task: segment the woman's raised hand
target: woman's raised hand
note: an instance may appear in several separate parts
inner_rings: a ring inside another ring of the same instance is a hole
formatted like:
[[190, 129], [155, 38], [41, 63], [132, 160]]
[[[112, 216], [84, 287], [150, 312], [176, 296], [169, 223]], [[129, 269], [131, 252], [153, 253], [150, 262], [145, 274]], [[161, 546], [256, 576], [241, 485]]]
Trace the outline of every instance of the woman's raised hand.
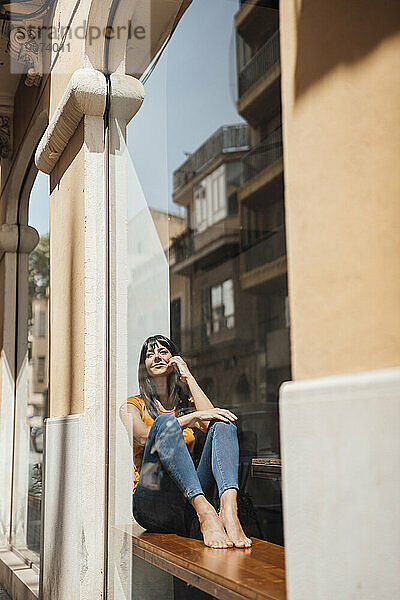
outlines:
[[171, 366], [174, 364], [176, 365], [179, 371], [181, 380], [185, 383], [187, 383], [187, 380], [191, 377], [193, 377], [185, 361], [179, 356], [173, 356], [169, 361], [168, 365]]
[[213, 420], [219, 420], [227, 423], [237, 421], [237, 416], [227, 409], [221, 408], [215, 408], [205, 394], [201, 389], [196, 380], [190, 371], [186, 363], [181, 356], [172, 356], [168, 363], [169, 367], [175, 366], [179, 371], [180, 379], [187, 384], [192, 395], [193, 400], [196, 407], [195, 411], [184, 416], [178, 417], [183, 427], [196, 426], [206, 432], [209, 422]]

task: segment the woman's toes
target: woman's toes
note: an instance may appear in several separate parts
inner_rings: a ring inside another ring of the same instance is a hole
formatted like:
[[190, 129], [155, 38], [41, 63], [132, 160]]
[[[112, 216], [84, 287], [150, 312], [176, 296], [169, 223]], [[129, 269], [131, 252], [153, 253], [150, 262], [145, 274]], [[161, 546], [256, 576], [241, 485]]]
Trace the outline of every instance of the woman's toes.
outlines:
[[235, 545], [239, 547], [246, 548], [251, 547], [252, 543], [251, 539], [246, 537], [243, 532], [243, 537], [238, 537], [237, 542]]
[[214, 548], [227, 548], [232, 547], [234, 543], [225, 532], [224, 528], [215, 511], [210, 511], [200, 522], [200, 527], [202, 532], [205, 545]]
[[252, 545], [252, 541], [251, 539], [246, 537], [245, 540], [245, 547], [251, 547]]
[[234, 543], [226, 536], [225, 536], [221, 539], [216, 540], [213, 546], [213, 547], [218, 548], [226, 548], [233, 547], [234, 545]]
[[242, 528], [236, 511], [231, 510], [229, 511], [221, 511], [220, 516], [225, 529], [229, 537], [233, 542], [236, 547], [241, 548], [246, 548], [251, 547], [252, 543], [251, 539], [246, 536]]

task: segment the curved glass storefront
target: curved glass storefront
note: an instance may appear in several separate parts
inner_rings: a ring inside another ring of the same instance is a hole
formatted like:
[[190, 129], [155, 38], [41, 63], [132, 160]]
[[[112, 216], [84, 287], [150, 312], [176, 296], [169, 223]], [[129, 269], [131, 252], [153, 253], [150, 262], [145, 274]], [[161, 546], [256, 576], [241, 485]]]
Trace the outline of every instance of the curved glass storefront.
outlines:
[[[281, 119], [279, 32], [279, 2], [240, 2], [230, 0], [138, 4], [133, 11], [117, 5], [113, 24], [129, 23], [126, 52], [121, 53], [118, 40], [110, 39], [108, 57], [110, 73], [123, 72], [141, 79], [145, 90], [144, 103], [128, 125], [113, 106], [112, 85], [108, 130], [109, 301], [108, 530], [108, 598], [213, 598], [205, 581], [182, 580], [182, 571], [174, 571], [162, 551], [152, 554], [132, 516], [132, 500], [138, 439], [127, 398], [139, 395], [138, 366], [143, 341], [156, 333], [172, 339], [201, 389], [214, 406], [230, 411], [238, 417], [240, 510], [246, 533], [253, 538], [283, 545], [278, 399], [280, 383], [291, 379]], [[195, 447], [190, 449], [195, 463], [201, 453], [205, 435], [195, 427]]]

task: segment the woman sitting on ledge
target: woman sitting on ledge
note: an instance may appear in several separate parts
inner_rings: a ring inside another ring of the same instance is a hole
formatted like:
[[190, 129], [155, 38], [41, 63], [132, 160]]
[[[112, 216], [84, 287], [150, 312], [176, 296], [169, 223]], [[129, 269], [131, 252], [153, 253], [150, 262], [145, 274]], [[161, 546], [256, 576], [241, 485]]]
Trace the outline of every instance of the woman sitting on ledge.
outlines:
[[[215, 408], [197, 383], [172, 341], [160, 334], [148, 338], [144, 343], [141, 351], [138, 374], [140, 395], [129, 397], [121, 413], [121, 418], [133, 443], [134, 466], [135, 472], [133, 502], [133, 514], [137, 522], [149, 531], [189, 535], [194, 519], [198, 518], [205, 545], [215, 548], [246, 548], [251, 546], [251, 541], [242, 530], [237, 511], [238, 469], [239, 451], [236, 424], [237, 417], [227, 409]], [[207, 433], [200, 461], [196, 470], [191, 454], [194, 444], [193, 426]], [[220, 500], [219, 515], [209, 500], [216, 484]]]

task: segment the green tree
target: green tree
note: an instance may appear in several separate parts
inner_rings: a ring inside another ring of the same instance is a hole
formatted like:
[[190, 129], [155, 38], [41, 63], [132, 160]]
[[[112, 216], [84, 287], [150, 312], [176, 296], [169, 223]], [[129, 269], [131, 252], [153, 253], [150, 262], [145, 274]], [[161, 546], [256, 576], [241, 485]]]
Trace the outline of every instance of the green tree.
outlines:
[[46, 297], [46, 289], [49, 285], [50, 275], [50, 235], [49, 233], [42, 236], [37, 246], [29, 255], [29, 297]]

